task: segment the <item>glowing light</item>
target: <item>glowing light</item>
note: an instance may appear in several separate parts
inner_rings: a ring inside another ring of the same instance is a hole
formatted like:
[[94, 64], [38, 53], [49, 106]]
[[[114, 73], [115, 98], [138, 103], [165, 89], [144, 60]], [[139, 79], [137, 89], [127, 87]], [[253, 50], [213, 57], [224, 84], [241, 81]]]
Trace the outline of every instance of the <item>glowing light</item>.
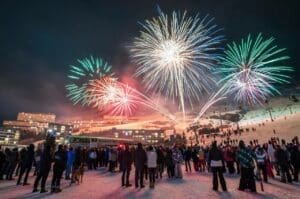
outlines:
[[171, 120], [175, 120], [175, 117], [167, 111], [167, 110], [160, 106], [148, 97], [135, 89], [132, 88], [126, 84], [118, 82], [116, 78], [107, 77], [99, 80], [95, 80], [91, 82], [87, 90], [88, 95], [86, 104], [90, 105], [90, 106], [98, 108], [99, 110], [103, 110], [112, 114], [117, 115], [125, 115], [127, 116], [132, 115], [138, 106], [139, 105], [145, 106], [153, 110], [157, 111]]
[[288, 83], [289, 76], [285, 74], [285, 72], [294, 70], [290, 67], [281, 62], [290, 58], [281, 54], [285, 49], [274, 46], [272, 45], [275, 38], [271, 38], [264, 40], [260, 33], [254, 41], [249, 34], [247, 40], [242, 40], [239, 45], [234, 42], [232, 45], [228, 45], [225, 51], [225, 56], [221, 61], [221, 67], [217, 69], [219, 74], [220, 73], [224, 76], [219, 83], [224, 85], [223, 87], [225, 94], [234, 95], [234, 98], [237, 102], [245, 104], [262, 104], [268, 97], [276, 94], [280, 94], [279, 90], [274, 85], [279, 84]]
[[105, 76], [112, 75], [111, 70], [111, 66], [100, 58], [95, 58], [91, 55], [90, 58], [78, 59], [78, 65], [71, 65], [70, 68], [70, 73], [68, 76], [70, 83], [66, 85], [66, 90], [67, 88], [68, 93], [67, 95], [74, 104], [81, 103], [85, 106], [86, 98], [88, 96], [86, 92], [86, 89], [89, 83], [95, 79], [100, 79]]
[[220, 66], [216, 71], [224, 77], [219, 81], [219, 85], [222, 85], [216, 93], [212, 95], [203, 107], [194, 121], [195, 122], [207, 111], [210, 106], [221, 100], [225, 99], [225, 96], [234, 96], [235, 101], [239, 103], [248, 105], [255, 104], [262, 104], [267, 98], [276, 94], [280, 94], [279, 90], [274, 86], [277, 84], [281, 84], [288, 83], [289, 76], [283, 73], [290, 71], [293, 71], [292, 67], [286, 66], [281, 62], [290, 58], [280, 54], [286, 49], [278, 49], [277, 46], [272, 46], [274, 39], [270, 38], [264, 41], [260, 33], [254, 41], [250, 35], [238, 45], [234, 42], [232, 45], [228, 45], [225, 51], [225, 55], [221, 60]]
[[172, 99], [178, 101], [183, 112], [185, 112], [185, 101], [188, 100], [191, 106], [194, 100], [199, 100], [200, 95], [204, 92], [209, 92], [215, 83], [213, 76], [211, 71], [218, 60], [218, 56], [214, 50], [220, 49], [216, 46], [222, 41], [223, 36], [215, 36], [218, 31], [215, 25], [211, 25], [212, 19], [207, 20], [206, 16], [203, 20], [197, 15], [194, 17], [188, 17], [185, 11], [182, 16], [179, 12], [173, 12], [170, 16], [165, 14], [159, 10], [159, 16], [145, 21], [142, 25], [143, 30], [141, 31], [140, 36], [135, 38], [133, 44], [130, 48], [131, 55], [134, 61], [138, 66], [136, 73], [137, 76], [143, 76], [143, 82], [146, 87], [146, 91], [151, 91]]
[[117, 94], [116, 98], [113, 102], [112, 100], [112, 106], [111, 113], [114, 114], [119, 115], [123, 115], [127, 116], [132, 115], [134, 110], [136, 109], [139, 102], [138, 96], [134, 95], [134, 91], [127, 85], [126, 86], [121, 88]]

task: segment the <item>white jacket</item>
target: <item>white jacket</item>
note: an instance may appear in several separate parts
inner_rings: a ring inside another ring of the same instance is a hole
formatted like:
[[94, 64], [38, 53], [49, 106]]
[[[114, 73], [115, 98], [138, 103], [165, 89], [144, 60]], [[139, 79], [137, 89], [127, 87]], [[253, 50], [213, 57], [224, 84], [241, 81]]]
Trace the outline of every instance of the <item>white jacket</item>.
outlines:
[[157, 155], [156, 151], [152, 150], [154, 151], [147, 151], [147, 164], [148, 168], [156, 168], [157, 166]]
[[275, 149], [274, 149], [272, 144], [268, 144], [267, 152], [270, 160], [271, 162], [275, 162], [276, 161], [275, 158]]

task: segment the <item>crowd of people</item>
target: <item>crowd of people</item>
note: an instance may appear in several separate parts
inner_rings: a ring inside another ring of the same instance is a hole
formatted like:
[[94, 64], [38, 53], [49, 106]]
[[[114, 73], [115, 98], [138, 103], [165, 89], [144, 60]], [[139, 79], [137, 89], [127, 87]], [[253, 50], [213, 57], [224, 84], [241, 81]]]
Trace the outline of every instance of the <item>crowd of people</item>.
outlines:
[[52, 167], [51, 193], [56, 193], [61, 192], [60, 183], [64, 170], [66, 175], [65, 179], [73, 182], [77, 179], [72, 179], [69, 177], [71, 173], [76, 171], [83, 163], [82, 157], [82, 153], [80, 147], [73, 151], [74, 148], [61, 145], [59, 145], [57, 151], [53, 152], [50, 146], [45, 145], [43, 149], [39, 147], [35, 151], [35, 147], [32, 143], [26, 148], [22, 148], [20, 151], [16, 148], [10, 150], [9, 148], [5, 148], [4, 152], [2, 151], [0, 145], [0, 180], [15, 180], [15, 176], [17, 180], [16, 186], [21, 185], [25, 186], [30, 185], [28, 182], [28, 177], [33, 167], [33, 175], [36, 176], [35, 179], [32, 192], [38, 192], [38, 186], [41, 180], [40, 193], [44, 193], [47, 192], [46, 187], [46, 182]]
[[226, 172], [230, 175], [240, 175], [240, 183], [238, 189], [242, 191], [247, 190], [256, 192], [255, 180], [259, 180], [268, 183], [268, 178], [274, 178], [277, 174], [283, 183], [292, 183], [292, 181], [298, 181], [300, 162], [300, 147], [298, 138], [296, 136], [290, 143], [276, 138], [271, 138], [268, 143], [259, 144], [258, 140], [250, 141], [248, 145], [243, 141], [227, 141], [219, 144], [215, 141], [209, 146], [188, 146], [177, 144], [172, 147], [156, 146], [148, 145], [144, 146], [140, 143], [136, 146], [125, 145], [89, 148], [81, 147], [76, 147], [59, 145], [55, 152], [50, 146], [46, 145], [35, 150], [35, 146], [31, 144], [26, 148], [19, 149], [15, 148], [13, 149], [5, 148], [3, 152], [0, 146], [0, 180], [17, 180], [16, 185], [21, 185], [25, 186], [29, 185], [28, 178], [32, 169], [35, 179], [33, 186], [33, 192], [41, 191], [40, 193], [47, 192], [45, 185], [52, 167], [51, 193], [57, 193], [61, 191], [60, 183], [62, 178], [69, 180], [71, 184], [79, 181], [79, 175], [82, 179], [85, 166], [89, 170], [94, 170], [101, 167], [112, 173], [121, 172], [121, 187], [131, 187], [130, 178], [131, 172], [135, 167], [134, 180], [135, 188], [145, 188], [145, 181], [149, 181], [149, 187], [154, 189], [157, 179], [161, 179], [166, 170], [166, 175], [169, 179], [178, 178], [183, 178], [182, 167], [187, 172], [212, 172], [212, 178], [213, 190], [217, 191], [219, 182], [223, 191], [227, 191], [226, 180], [223, 174]]

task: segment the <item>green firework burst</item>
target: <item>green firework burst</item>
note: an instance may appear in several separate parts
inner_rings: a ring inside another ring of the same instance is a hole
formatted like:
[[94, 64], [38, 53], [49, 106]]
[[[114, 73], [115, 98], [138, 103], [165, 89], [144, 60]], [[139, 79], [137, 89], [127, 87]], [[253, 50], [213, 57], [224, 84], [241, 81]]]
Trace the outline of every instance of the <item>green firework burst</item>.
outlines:
[[74, 105], [80, 103], [84, 106], [87, 102], [88, 95], [87, 91], [87, 87], [91, 81], [95, 80], [96, 79], [100, 79], [108, 75], [112, 75], [111, 69], [113, 68], [107, 63], [107, 62], [100, 58], [96, 58], [92, 56], [90, 56], [90, 58], [79, 59], [77, 60], [78, 64], [76, 65], [71, 65], [70, 67], [70, 71], [68, 77], [70, 81], [70, 83], [66, 85], [67, 93], [67, 97], [72, 101]]
[[225, 55], [221, 60], [220, 66], [216, 72], [219, 73], [224, 77], [218, 83], [222, 84], [226, 94], [233, 95], [237, 102], [245, 104], [260, 104], [270, 96], [281, 93], [275, 85], [288, 83], [290, 78], [285, 72], [293, 71], [293, 67], [287, 66], [284, 62], [290, 58], [282, 53], [286, 50], [283, 48], [279, 48], [273, 44], [274, 38], [271, 38], [264, 40], [260, 33], [256, 38], [252, 39], [250, 34], [245, 41], [243, 38], [240, 44], [232, 43], [231, 45], [227, 45], [227, 49], [224, 51]]

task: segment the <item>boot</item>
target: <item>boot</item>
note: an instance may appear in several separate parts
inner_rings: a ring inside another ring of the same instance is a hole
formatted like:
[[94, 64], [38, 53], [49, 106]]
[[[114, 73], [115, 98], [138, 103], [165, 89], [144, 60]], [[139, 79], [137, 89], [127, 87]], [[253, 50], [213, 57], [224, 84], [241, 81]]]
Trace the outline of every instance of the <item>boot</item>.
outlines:
[[41, 189], [40, 193], [45, 193], [49, 191], [45, 189]]

